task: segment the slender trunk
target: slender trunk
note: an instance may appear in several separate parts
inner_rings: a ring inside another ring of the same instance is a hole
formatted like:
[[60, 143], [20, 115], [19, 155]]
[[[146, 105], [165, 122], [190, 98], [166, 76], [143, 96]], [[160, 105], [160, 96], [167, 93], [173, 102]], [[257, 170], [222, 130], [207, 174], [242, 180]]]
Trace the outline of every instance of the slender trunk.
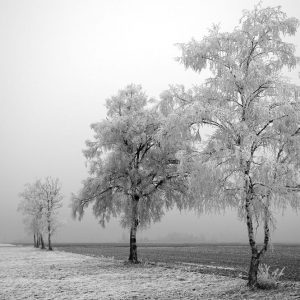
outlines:
[[253, 227], [253, 223], [251, 207], [252, 202], [253, 198], [253, 192], [251, 184], [249, 180], [248, 173], [246, 170], [245, 175], [245, 195], [246, 199], [245, 203], [246, 219], [248, 233], [248, 237], [249, 243], [251, 250], [251, 258], [249, 271], [248, 276], [248, 286], [252, 287], [253, 288], [257, 286], [257, 275], [258, 271], [260, 254], [258, 251], [255, 239]]
[[40, 238], [39, 233], [36, 233], [36, 247], [39, 248], [40, 244]]
[[41, 233], [40, 237], [41, 247], [41, 249], [45, 249], [45, 246], [44, 241]]
[[[269, 209], [270, 199], [269, 200], [270, 195], [268, 193], [267, 198], [267, 200], [264, 209], [264, 242], [262, 247], [260, 251], [258, 251], [257, 246], [255, 243], [254, 238], [252, 220], [252, 218], [250, 214], [248, 214], [249, 209], [246, 209], [247, 213], [247, 223], [249, 238], [249, 242], [251, 247], [252, 255], [250, 265], [248, 281], [248, 285], [251, 287], [255, 287], [259, 286], [257, 278], [259, 266], [261, 259], [262, 256], [264, 255], [268, 248], [270, 237], [269, 225], [270, 215]], [[249, 225], [248, 222], [248, 215], [249, 217]]]
[[260, 261], [260, 257], [259, 252], [258, 254], [256, 250], [256, 254], [252, 249], [252, 253], [250, 265], [248, 276], [248, 286], [251, 286], [249, 287], [254, 288], [258, 286], [257, 276], [258, 274], [258, 269]]
[[47, 200], [48, 206], [47, 219], [48, 227], [47, 225], [48, 233], [48, 250], [50, 251], [54, 250], [52, 249], [51, 240], [51, 220], [50, 222], [51, 218], [50, 219], [51, 215], [51, 209], [49, 208], [53, 206], [52, 205], [50, 206], [50, 202], [52, 204], [52, 198], [48, 198], [50, 197], [46, 198], [49, 200]]
[[35, 249], [37, 247], [36, 244], [36, 234], [34, 233], [33, 235], [34, 245]]
[[139, 223], [138, 218], [138, 205], [139, 197], [136, 195], [135, 195], [132, 200], [132, 220], [130, 234], [130, 250], [129, 261], [133, 263], [138, 263], [137, 252], [136, 235], [138, 223]]
[[53, 250], [51, 242], [51, 230], [50, 221], [48, 224], [48, 250], [52, 251]]
[[268, 249], [268, 247], [270, 239], [270, 232], [269, 228], [270, 216], [270, 193], [268, 193], [266, 197], [266, 203], [264, 207], [264, 241], [262, 249], [261, 249], [259, 254], [263, 256]]
[[252, 287], [256, 287], [257, 285], [257, 277], [258, 269], [260, 261], [259, 258], [260, 258], [260, 254], [258, 251], [254, 236], [253, 223], [251, 211], [249, 205], [250, 207], [250, 202], [249, 195], [247, 198], [245, 208], [246, 206], [246, 214], [247, 222], [248, 236], [249, 242], [251, 249], [251, 258], [249, 271], [248, 276], [248, 286]]

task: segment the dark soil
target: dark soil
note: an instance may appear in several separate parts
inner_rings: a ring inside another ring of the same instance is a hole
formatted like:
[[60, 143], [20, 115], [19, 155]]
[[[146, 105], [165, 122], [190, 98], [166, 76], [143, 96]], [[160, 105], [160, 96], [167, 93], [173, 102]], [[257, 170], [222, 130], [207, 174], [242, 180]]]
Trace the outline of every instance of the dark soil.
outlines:
[[[138, 247], [138, 254], [140, 262], [153, 263], [165, 263], [170, 266], [176, 264], [187, 264], [192, 271], [204, 273], [208, 273], [236, 277], [246, 277], [250, 258], [249, 246], [240, 244], [140, 244]], [[281, 269], [285, 267], [282, 280], [300, 281], [300, 245], [287, 245], [275, 244], [267, 253], [262, 261], [271, 266], [271, 272], [277, 268]], [[122, 260], [128, 260], [129, 248], [127, 244], [116, 244], [56, 244], [55, 249], [60, 250], [94, 256], [101, 256], [112, 257]], [[234, 268], [234, 270], [228, 269], [221, 269], [217, 267]], [[202, 266], [200, 265], [206, 265], [211, 267]]]

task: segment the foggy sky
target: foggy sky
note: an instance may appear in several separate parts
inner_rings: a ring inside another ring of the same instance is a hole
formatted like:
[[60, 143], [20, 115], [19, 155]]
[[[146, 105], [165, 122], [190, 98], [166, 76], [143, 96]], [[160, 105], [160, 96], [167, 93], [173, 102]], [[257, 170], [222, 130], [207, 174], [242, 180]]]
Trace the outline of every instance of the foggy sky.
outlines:
[[[141, 84], [149, 97], [156, 97], [171, 84], [183, 84], [188, 87], [201, 82], [206, 77], [187, 70], [173, 59], [180, 54], [174, 43], [187, 42], [193, 37], [201, 40], [213, 23], [219, 23], [223, 31], [231, 31], [238, 23], [243, 9], [252, 9], [256, 1], [241, 1], [237, 0], [223, 1], [181, 1], [177, 0], [157, 1], [83, 1], [73, 0], [29, 1], [0, 0], [0, 136], [1, 140], [0, 155], [0, 242], [24, 241], [30, 237], [23, 230], [22, 217], [16, 210], [19, 202], [18, 194], [24, 189], [24, 184], [48, 176], [58, 177], [63, 184], [64, 204], [61, 214], [64, 224], [53, 241], [84, 242], [99, 242], [120, 241], [129, 234], [120, 227], [118, 220], [114, 220], [103, 230], [89, 210], [81, 222], [72, 220], [69, 206], [71, 192], [77, 192], [81, 186], [81, 181], [88, 175], [82, 151], [85, 146], [85, 140], [93, 136], [89, 126], [105, 117], [104, 101], [129, 83]], [[154, 224], [148, 230], [138, 233], [138, 238], [157, 240], [188, 235], [198, 241], [208, 241], [247, 242], [246, 225], [239, 221], [234, 210], [220, 215], [199, 216], [192, 212], [171, 211], [167, 213], [160, 223]], [[273, 242], [300, 242], [300, 216], [289, 210], [283, 215], [278, 211], [277, 229], [273, 235]], [[275, 1], [264, 1], [264, 6], [282, 5], [284, 12], [300, 19], [300, 4], [299, 0]], [[290, 40], [298, 46], [296, 54], [300, 55], [300, 32]], [[291, 74], [286, 74], [299, 84], [298, 68]]]

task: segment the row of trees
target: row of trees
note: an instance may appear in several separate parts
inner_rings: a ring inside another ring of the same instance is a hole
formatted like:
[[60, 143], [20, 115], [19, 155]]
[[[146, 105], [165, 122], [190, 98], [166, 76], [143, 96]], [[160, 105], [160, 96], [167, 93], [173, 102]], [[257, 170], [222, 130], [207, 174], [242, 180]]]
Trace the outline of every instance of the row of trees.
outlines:
[[[149, 99], [138, 85], [130, 85], [106, 101], [107, 119], [91, 125], [95, 134], [93, 140], [88, 141], [84, 154], [88, 161], [90, 176], [85, 180], [79, 193], [71, 195], [73, 216], [81, 219], [87, 206], [93, 202], [93, 211], [102, 226], [112, 217], [121, 216], [121, 225], [130, 228], [130, 247], [129, 262], [138, 263], [136, 238], [137, 228], [142, 228], [161, 219], [165, 211], [175, 206], [180, 209], [195, 209], [201, 212], [229, 207], [237, 208], [239, 214], [246, 223], [251, 254], [248, 282], [249, 286], [257, 286], [257, 275], [259, 263], [269, 246], [271, 226], [274, 222], [273, 209], [284, 209], [288, 204], [294, 208], [299, 208], [300, 189], [300, 87], [292, 84], [282, 76], [282, 69], [293, 69], [300, 60], [295, 55], [295, 46], [282, 40], [284, 35], [294, 35], [299, 24], [297, 19], [287, 17], [279, 7], [262, 8], [258, 4], [253, 11], [245, 11], [239, 25], [230, 33], [221, 33], [218, 26], [214, 26], [202, 40], [178, 45], [182, 53], [178, 60], [186, 67], [200, 73], [203, 69], [209, 69], [211, 76], [201, 85], [186, 90], [183, 86], [174, 86], [162, 93], [159, 103]], [[25, 225], [34, 236], [34, 246], [44, 248], [43, 234], [48, 234], [48, 248], [52, 251], [51, 236], [57, 227], [57, 213], [62, 201], [60, 181], [49, 177], [25, 186], [19, 208], [23, 212]], [[207, 141], [201, 140], [199, 128], [208, 126], [212, 132]], [[262, 225], [263, 236], [262, 247], [257, 242], [255, 224]]]
[[48, 250], [52, 250], [51, 238], [55, 231], [59, 225], [58, 216], [58, 211], [62, 204], [61, 185], [58, 179], [54, 179], [50, 177], [47, 177], [43, 180], [40, 179], [32, 184], [26, 184], [24, 190], [20, 195], [21, 199], [18, 209], [24, 215], [24, 223], [28, 232], [33, 234], [34, 247], [45, 249], [45, 245], [43, 235], [46, 234], [48, 242]]
[[[93, 202], [93, 212], [103, 226], [111, 217], [120, 216], [122, 225], [130, 227], [130, 262], [137, 263], [136, 229], [160, 220], [165, 210], [173, 207], [195, 209], [202, 211], [230, 207], [235, 207], [246, 224], [251, 254], [248, 282], [249, 286], [257, 286], [257, 273], [261, 258], [268, 249], [270, 238], [270, 227], [273, 223], [273, 211], [277, 208], [284, 208], [289, 204], [295, 208], [299, 207], [300, 185], [300, 111], [299, 86], [294, 85], [282, 76], [282, 69], [293, 69], [300, 60], [295, 55], [295, 46], [282, 40], [284, 35], [294, 35], [299, 24], [297, 19], [287, 17], [280, 7], [262, 8], [258, 5], [251, 11], [245, 11], [239, 25], [231, 32], [222, 33], [215, 25], [201, 41], [193, 40], [186, 44], [179, 44], [182, 54], [177, 60], [186, 67], [200, 73], [203, 69], [209, 69], [211, 76], [203, 84], [187, 90], [182, 86], [175, 86], [162, 93], [160, 101], [155, 103], [145, 95], [140, 86], [130, 85], [106, 101], [107, 119], [91, 125], [95, 134], [93, 140], [87, 142], [84, 154], [89, 163], [90, 176], [84, 181], [80, 192], [72, 196], [73, 215], [82, 218], [85, 208]], [[207, 142], [201, 140], [198, 128], [206, 126], [213, 130]], [[262, 225], [264, 236], [261, 248], [256, 238], [255, 223]]]

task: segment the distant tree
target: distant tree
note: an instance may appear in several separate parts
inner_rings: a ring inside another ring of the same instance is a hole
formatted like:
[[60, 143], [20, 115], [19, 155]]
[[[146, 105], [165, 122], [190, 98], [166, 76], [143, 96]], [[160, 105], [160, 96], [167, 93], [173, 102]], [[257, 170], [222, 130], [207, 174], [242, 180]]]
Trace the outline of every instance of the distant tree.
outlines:
[[45, 248], [43, 236], [43, 233], [46, 232], [48, 236], [48, 250], [53, 250], [52, 248], [51, 237], [59, 224], [57, 218], [58, 210], [62, 205], [61, 186], [58, 179], [55, 179], [48, 177], [43, 180], [38, 180], [33, 184], [26, 184], [24, 191], [20, 195], [22, 198], [18, 209], [24, 214], [24, 222], [28, 230], [33, 233], [34, 241], [34, 246], [37, 247]]
[[58, 211], [62, 206], [62, 201], [63, 197], [61, 194], [61, 185], [58, 179], [54, 179], [50, 177], [46, 177], [44, 181], [38, 180], [37, 185], [39, 192], [43, 205], [43, 216], [47, 234], [48, 236], [48, 250], [53, 250], [52, 247], [51, 237], [57, 228], [59, 224], [57, 216], [58, 215]]
[[91, 125], [95, 133], [93, 141], [86, 141], [87, 149], [83, 152], [89, 163], [90, 176], [83, 182], [83, 186], [80, 192], [72, 197], [73, 216], [82, 218], [85, 208], [94, 201], [93, 211], [102, 226], [113, 217], [121, 215], [121, 226], [130, 228], [130, 249], [129, 262], [138, 263], [136, 237], [138, 226], [142, 227], [154, 222], [159, 221], [164, 213], [164, 209], [172, 207], [176, 203], [180, 207], [185, 187], [183, 178], [176, 173], [176, 150], [175, 145], [165, 143], [162, 148], [158, 136], [162, 120], [160, 115], [153, 109], [146, 106], [151, 102], [139, 86], [135, 85], [130, 85], [106, 101], [107, 113], [107, 119]]
[[22, 199], [18, 206], [18, 210], [21, 211], [24, 217], [23, 221], [25, 225], [27, 231], [33, 234], [34, 247], [40, 247], [40, 245], [43, 250], [45, 248], [43, 238], [43, 204], [40, 198], [38, 193], [37, 182], [33, 184], [26, 184], [24, 190], [20, 195]]
[[[300, 110], [299, 87], [288, 82], [281, 74], [283, 68], [293, 69], [300, 60], [295, 55], [295, 45], [282, 41], [284, 35], [294, 35], [299, 24], [297, 19], [287, 17], [280, 7], [261, 8], [260, 4], [252, 11], [245, 11], [241, 20], [240, 26], [230, 33], [221, 33], [218, 26], [214, 26], [201, 41], [193, 40], [186, 44], [179, 45], [183, 55], [178, 59], [186, 67], [198, 72], [208, 67], [212, 74], [205, 84], [186, 91], [182, 86], [174, 87], [163, 95], [162, 108], [168, 111], [178, 111], [170, 115], [179, 132], [181, 126], [193, 127], [209, 125], [213, 133], [206, 143], [198, 143], [192, 156], [186, 159], [186, 167], [193, 170], [190, 192], [195, 196], [192, 204], [202, 209], [215, 206], [222, 207], [229, 205], [238, 207], [247, 224], [249, 242], [252, 252], [248, 281], [250, 287], [258, 286], [257, 277], [258, 268], [261, 258], [268, 249], [270, 237], [270, 225], [273, 219], [272, 210], [279, 207], [283, 209], [289, 204], [295, 208], [299, 207], [300, 189]], [[263, 224], [264, 238], [262, 248], [258, 246], [255, 231], [255, 222]]]

